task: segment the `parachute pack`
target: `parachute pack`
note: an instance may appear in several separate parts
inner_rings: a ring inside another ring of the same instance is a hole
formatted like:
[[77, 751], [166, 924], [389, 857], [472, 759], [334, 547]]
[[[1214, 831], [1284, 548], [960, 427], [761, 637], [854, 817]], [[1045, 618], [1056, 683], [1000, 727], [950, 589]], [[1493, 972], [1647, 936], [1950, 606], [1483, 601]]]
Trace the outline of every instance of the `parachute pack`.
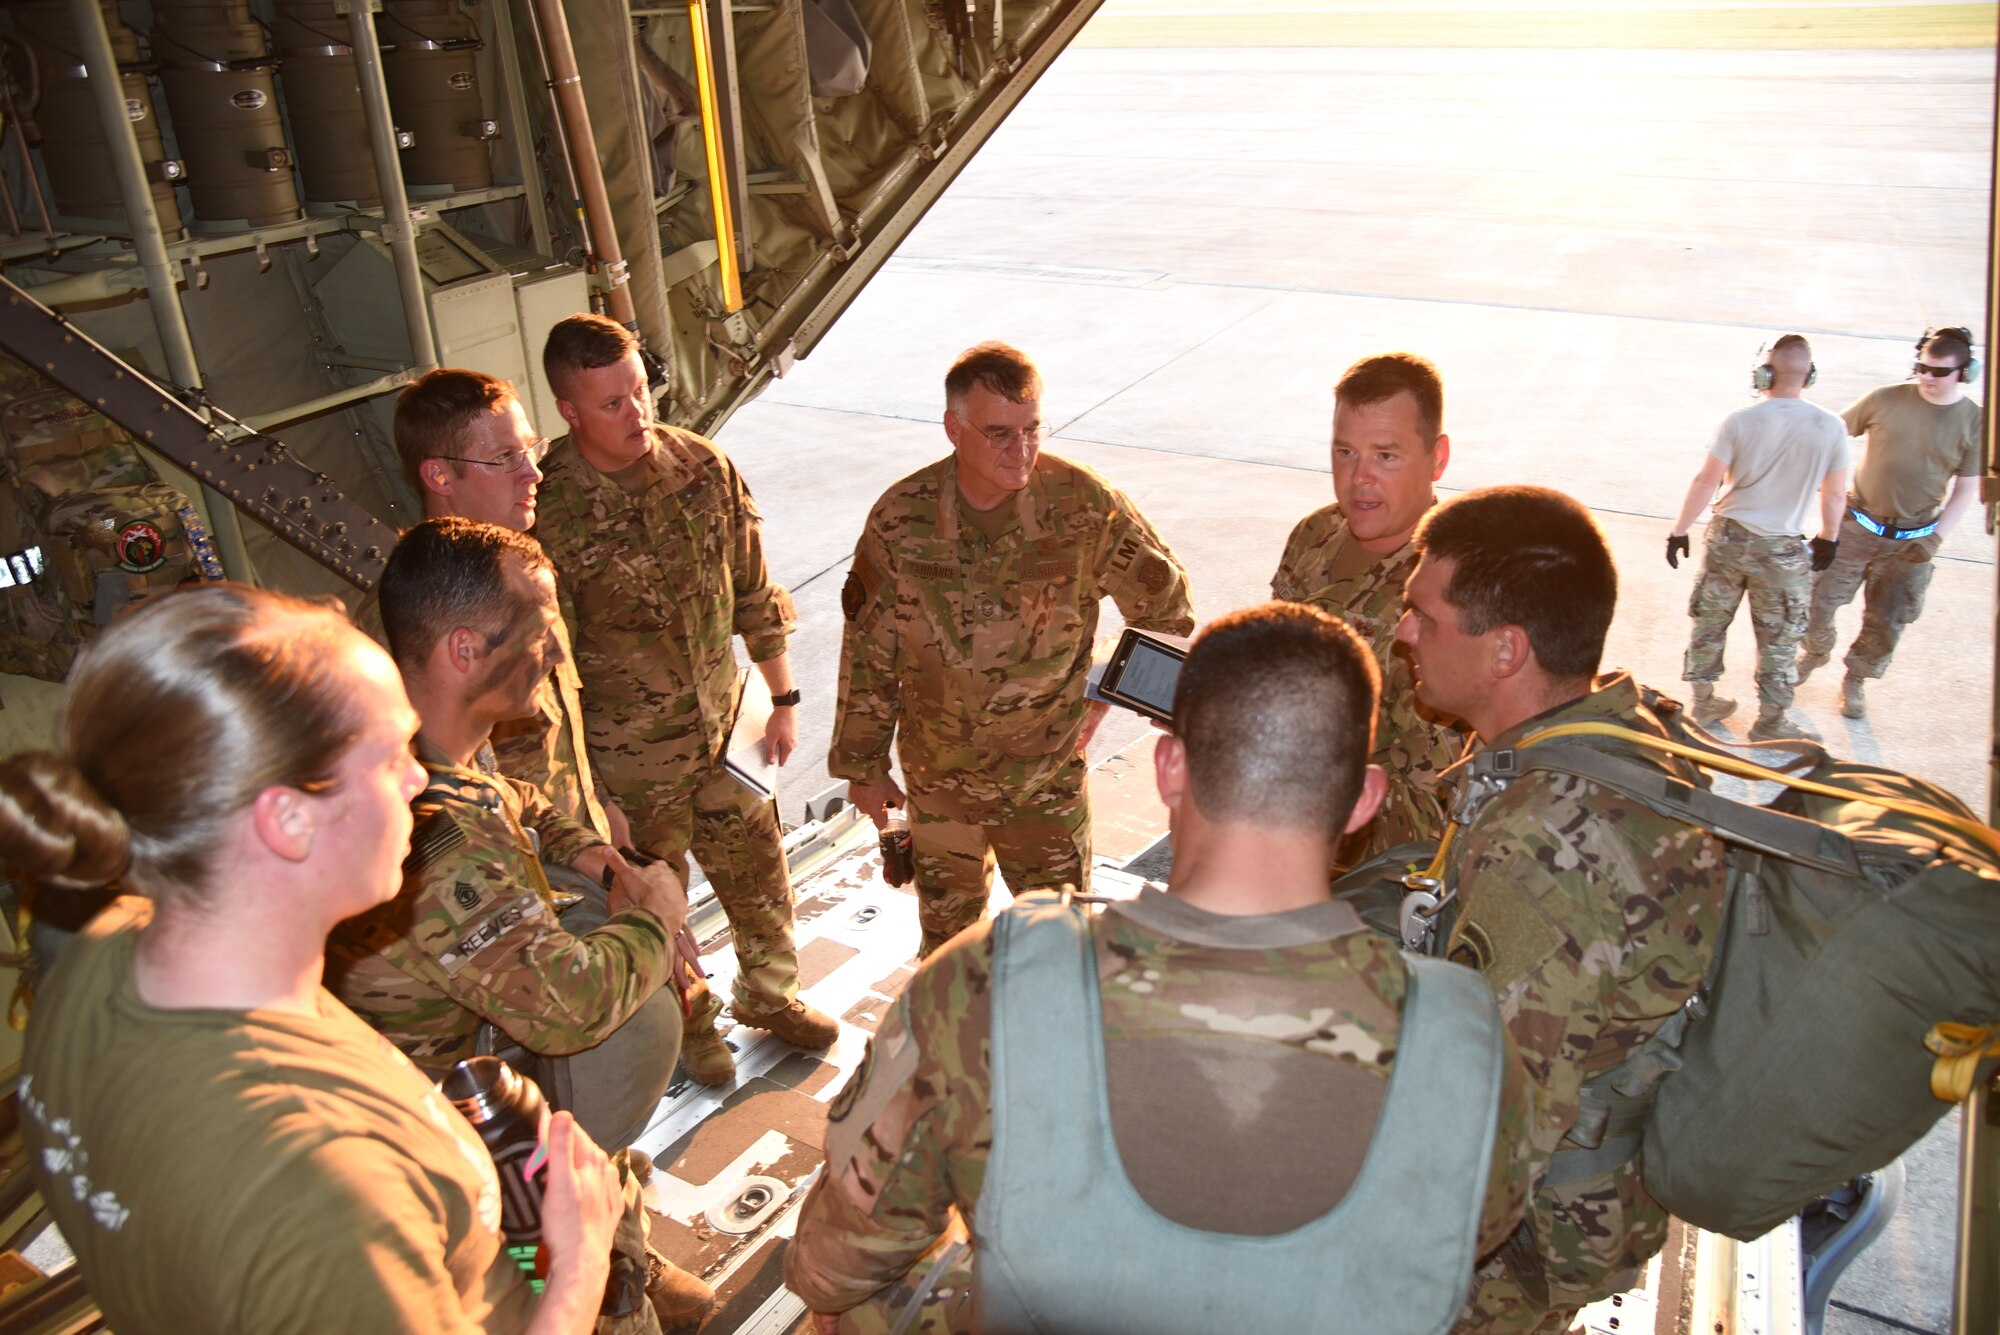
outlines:
[[6, 455], [0, 470], [0, 671], [62, 681], [80, 648], [100, 628], [143, 600], [192, 579], [222, 579], [222, 570], [199, 514], [184, 493], [159, 480], [130, 437], [91, 407], [17, 363], [0, 358], [0, 440]]
[[[1476, 754], [1468, 809], [1454, 813], [1454, 830], [1477, 823], [1479, 808], [1509, 784], [1538, 769], [1576, 775], [1718, 835], [1728, 847], [1728, 904], [1722, 938], [1701, 991], [1619, 1066], [1585, 1083], [1578, 1122], [1548, 1168], [1550, 1182], [1581, 1179], [1641, 1154], [1646, 1189], [1671, 1213], [1699, 1227], [1745, 1240], [1758, 1237], [1827, 1192], [1898, 1157], [1971, 1090], [2000, 1054], [2000, 835], [1938, 786], [1897, 771], [1829, 758], [1820, 748], [1780, 742], [1745, 749], [1793, 761], [1784, 772], [1744, 760], [1686, 721], [1677, 707], [1648, 695], [1672, 741], [1598, 721], [1553, 725], [1509, 748]], [[1395, 875], [1419, 849], [1395, 849], [1348, 874], [1337, 887], [1376, 927], [1441, 952], [1458, 902], [1435, 857], [1427, 874]], [[1608, 744], [1670, 752], [1706, 770], [1784, 786], [1768, 806], [1736, 801], [1600, 749]]]

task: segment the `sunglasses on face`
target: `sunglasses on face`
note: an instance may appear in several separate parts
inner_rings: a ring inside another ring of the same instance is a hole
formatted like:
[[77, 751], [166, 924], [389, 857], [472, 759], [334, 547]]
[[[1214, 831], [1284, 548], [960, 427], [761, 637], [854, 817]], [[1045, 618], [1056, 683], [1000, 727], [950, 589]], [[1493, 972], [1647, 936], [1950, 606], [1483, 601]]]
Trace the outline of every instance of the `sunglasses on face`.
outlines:
[[1913, 364], [1913, 375], [1939, 378], [1956, 377], [1961, 369], [1957, 366], [1938, 366], [1918, 361]]

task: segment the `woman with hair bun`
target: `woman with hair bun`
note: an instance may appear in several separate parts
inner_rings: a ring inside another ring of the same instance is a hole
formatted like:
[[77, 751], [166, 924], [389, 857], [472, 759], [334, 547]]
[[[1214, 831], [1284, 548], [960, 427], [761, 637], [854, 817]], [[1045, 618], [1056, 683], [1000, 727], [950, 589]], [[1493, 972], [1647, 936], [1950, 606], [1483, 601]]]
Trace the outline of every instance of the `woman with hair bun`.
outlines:
[[111, 1326], [125, 1335], [147, 1332], [588, 1331], [604, 1292], [621, 1193], [614, 1168], [565, 1113], [553, 1117], [544, 1223], [551, 1272], [539, 1302], [499, 1244], [499, 1179], [482, 1141], [412, 1064], [321, 987], [324, 941], [332, 925], [394, 896], [423, 774], [409, 748], [418, 723], [388, 655], [327, 608], [236, 585], [208, 585], [155, 600], [107, 630], [80, 659], [65, 689], [56, 750], [0, 762], [0, 859], [46, 887], [124, 891], [61, 955], [31, 1015], [20, 1095], [37, 1181]]

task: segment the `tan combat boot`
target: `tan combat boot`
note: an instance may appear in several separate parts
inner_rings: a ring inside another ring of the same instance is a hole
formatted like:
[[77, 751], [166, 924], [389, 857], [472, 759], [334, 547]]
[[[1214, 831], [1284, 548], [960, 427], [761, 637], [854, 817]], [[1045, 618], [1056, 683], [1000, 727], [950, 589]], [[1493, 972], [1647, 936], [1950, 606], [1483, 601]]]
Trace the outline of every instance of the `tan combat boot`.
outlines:
[[1803, 652], [1796, 663], [1796, 683], [1803, 684], [1812, 673], [1830, 661], [1830, 653]]
[[736, 1069], [732, 1050], [711, 1022], [701, 1030], [683, 1032], [680, 1062], [684, 1073], [697, 1083], [710, 1087], [726, 1084], [734, 1079]]
[[1801, 740], [1820, 741], [1819, 734], [1794, 723], [1783, 710], [1764, 709], [1759, 715], [1749, 732], [1749, 738], [1754, 741], [1779, 740]]
[[649, 1247], [646, 1292], [663, 1331], [694, 1324], [705, 1318], [715, 1304], [714, 1290], [699, 1278], [683, 1270]]
[[838, 1034], [838, 1022], [831, 1017], [795, 999], [785, 1005], [768, 1010], [756, 1010], [739, 999], [731, 1006], [731, 1013], [739, 1023], [754, 1028], [765, 1029], [785, 1041], [801, 1048], [822, 1049], [831, 1046]]
[[1738, 702], [1731, 698], [1722, 697], [1716, 694], [1713, 683], [1692, 683], [1693, 693], [1692, 715], [1697, 722], [1705, 725], [1717, 722], [1727, 717], [1735, 711]]
[[1843, 679], [1841, 712], [1846, 718], [1859, 719], [1866, 715], [1866, 704], [1863, 693], [1864, 679], [1850, 674]]

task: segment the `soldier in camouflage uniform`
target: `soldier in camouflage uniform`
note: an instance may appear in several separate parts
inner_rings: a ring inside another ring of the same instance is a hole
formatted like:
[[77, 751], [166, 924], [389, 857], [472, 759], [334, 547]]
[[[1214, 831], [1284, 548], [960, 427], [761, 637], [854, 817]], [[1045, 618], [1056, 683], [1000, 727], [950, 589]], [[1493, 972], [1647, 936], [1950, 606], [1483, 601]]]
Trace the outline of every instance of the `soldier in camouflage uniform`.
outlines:
[[1466, 732], [1418, 701], [1407, 652], [1396, 648], [1395, 629], [1402, 612], [1402, 588], [1417, 559], [1409, 540], [1419, 520], [1436, 503], [1434, 484], [1448, 466], [1451, 443], [1442, 428], [1443, 389], [1434, 364], [1410, 353], [1393, 353], [1364, 358], [1349, 368], [1336, 385], [1330, 465], [1336, 501], [1307, 515], [1293, 529], [1271, 584], [1273, 597], [1305, 603], [1341, 616], [1370, 642], [1383, 671], [1374, 761], [1389, 777], [1390, 791], [1375, 821], [1343, 845], [1342, 866], [1351, 866], [1397, 845], [1435, 841], [1446, 822], [1439, 776], [1464, 750]]
[[[409, 481], [419, 495], [426, 518], [457, 516], [525, 532], [534, 524], [540, 467], [551, 442], [535, 435], [513, 385], [481, 372], [446, 368], [428, 373], [402, 391], [397, 400], [394, 437]], [[562, 657], [528, 716], [495, 724], [491, 745], [501, 773], [538, 788], [557, 810], [618, 848], [630, 846], [629, 830], [621, 810], [598, 790], [584, 747], [580, 682], [566, 623], [555, 625]], [[357, 626], [386, 647], [377, 589], [370, 589], [353, 614]]]
[[[1403, 1131], [1382, 1113], [1388, 1077], [1403, 1059], [1399, 1035], [1410, 972], [1394, 943], [1369, 931], [1326, 890], [1340, 832], [1368, 819], [1385, 786], [1366, 758], [1377, 674], [1364, 641], [1323, 612], [1272, 603], [1222, 618], [1196, 642], [1176, 687], [1176, 735], [1160, 740], [1155, 769], [1177, 848], [1169, 885], [1108, 906], [1091, 924], [1110, 1106], [1090, 1125], [1111, 1124], [1125, 1175], [1153, 1214], [1200, 1232], [1275, 1236], [1312, 1223], [1345, 1199], [1361, 1168]], [[1001, 921], [977, 923], [927, 959], [884, 1020], [859, 1070], [831, 1107], [824, 1172], [806, 1200], [785, 1265], [786, 1283], [816, 1311], [820, 1331], [887, 1332], [913, 1298], [923, 1303], [911, 1331], [970, 1331], [977, 1260], [961, 1248], [995, 1243], [980, 1201], [994, 1186], [994, 1059], [1016, 1051], [993, 1027], [994, 976], [1030, 902]], [[1484, 1255], [1512, 1231], [1523, 1209], [1529, 1112], [1525, 1084], [1511, 1050], [1494, 1060], [1497, 1125], [1488, 1164], [1467, 1176], [1457, 1226], [1477, 1214], [1479, 1237], [1463, 1253]], [[1147, 1263], [1145, 1242], [1110, 1234], [1089, 1239], [1127, 1269]], [[1393, 1333], [1397, 1314], [1349, 1313], [1354, 1327]], [[1494, 1042], [1507, 1043], [1481, 987], [1476, 1003]], [[1197, 1273], [1157, 1275], [1158, 1285], [1204, 1285]], [[1240, 1327], [1280, 1329], [1247, 1310]], [[1403, 1219], [1370, 1221], [1399, 1236]], [[1169, 1107], [1148, 1091], [1175, 1090]], [[1409, 1263], [1434, 1268], [1428, 1252]]]
[[[1481, 970], [1491, 982], [1534, 1093], [1533, 1197], [1524, 1227], [1484, 1268], [1459, 1330], [1473, 1332], [1563, 1331], [1580, 1306], [1628, 1287], [1664, 1240], [1667, 1216], [1644, 1190], [1638, 1161], [1620, 1156], [1623, 1127], [1594, 1161], [1576, 1142], [1596, 1139], [1584, 1107], [1583, 1083], [1614, 1068], [1686, 1002], [1702, 982], [1721, 927], [1725, 886], [1724, 848], [1706, 831], [1658, 815], [1635, 800], [1573, 777], [1535, 770], [1479, 804], [1450, 847], [1446, 873], [1459, 905], [1449, 956]], [[1506, 748], [1537, 728], [1589, 718], [1659, 735], [1665, 731], [1627, 674], [1596, 675], [1616, 596], [1616, 572], [1589, 512], [1566, 496], [1542, 488], [1510, 487], [1471, 492], [1434, 510], [1414, 538], [1421, 559], [1405, 590], [1409, 608], [1397, 633], [1411, 647], [1423, 700], [1468, 721], [1483, 748]], [[1699, 774], [1652, 751], [1621, 747], [1620, 756], [1699, 783]], [[1471, 803], [1469, 761], [1453, 776], [1456, 803]]]
[[[327, 986], [434, 1079], [474, 1053], [482, 1020], [536, 1056], [562, 1056], [606, 1044], [670, 981], [680, 987], [700, 955], [686, 928], [687, 902], [682, 882], [665, 866], [636, 867], [591, 831], [559, 812], [534, 787], [499, 774], [487, 739], [497, 719], [521, 717], [547, 683], [559, 649], [554, 627], [560, 622], [549, 560], [532, 540], [508, 528], [454, 517], [424, 522], [404, 535], [379, 584], [386, 636], [421, 724], [414, 747], [429, 781], [412, 804], [415, 820], [402, 890], [391, 902], [341, 923], [328, 942]], [[568, 868], [607, 890], [611, 913], [603, 925], [579, 937], [564, 929], [544, 866]], [[664, 1325], [699, 1319], [713, 1304], [709, 1287], [653, 1254], [647, 1291]], [[656, 1098], [678, 1056], [671, 1041], [651, 1054]], [[634, 1247], [644, 1242], [643, 1215], [630, 1211], [620, 1233]], [[601, 1109], [573, 1108], [586, 1125]]]
[[[1807, 628], [1813, 575], [1835, 560], [1852, 461], [1842, 420], [1801, 397], [1816, 375], [1809, 343], [1799, 334], [1781, 336], [1752, 375], [1752, 385], [1766, 396], [1762, 402], [1730, 413], [1689, 489], [1665, 553], [1672, 568], [1689, 549], [1688, 531], [1703, 508], [1715, 499], [1714, 516], [1708, 527], [1702, 567], [1689, 607], [1693, 625], [1682, 676], [1693, 686], [1692, 716], [1701, 723], [1714, 723], [1734, 712], [1736, 701], [1716, 695], [1727, 633], [1747, 593], [1756, 648], [1760, 714], [1749, 731], [1753, 741], [1812, 736], [1787, 717], [1796, 684], [1795, 652]], [[1802, 529], [1815, 493], [1819, 498], [1818, 535], [1808, 543]], [[1714, 499], [1726, 480], [1729, 491]]]
[[924, 952], [930, 952], [983, 914], [996, 861], [1012, 891], [1087, 882], [1091, 846], [1084, 751], [1104, 709], [1083, 699], [1101, 600], [1109, 594], [1132, 626], [1184, 636], [1194, 625], [1186, 572], [1130, 500], [1088, 468], [1041, 453], [1040, 376], [1024, 353], [990, 342], [963, 353], [946, 379], [945, 430], [955, 453], [894, 484], [870, 511], [843, 594], [846, 625], [829, 770], [849, 782], [851, 799], [880, 826], [905, 794], [889, 773], [892, 738], [896, 739], [908, 800]]
[[[804, 1047], [825, 1048], [837, 1034], [837, 1022], [799, 1000], [792, 896], [775, 801], [732, 778], [723, 764], [743, 685], [731, 642], [739, 634], [773, 696], [765, 755], [781, 765], [796, 744], [796, 690], [785, 645], [796, 620], [789, 591], [770, 581], [762, 546], [761, 521], [744, 480], [721, 450], [700, 436], [655, 422], [637, 343], [619, 324], [601, 317], [579, 314], [557, 324], [544, 350], [544, 367], [571, 432], [545, 461], [536, 536], [554, 560], [581, 676], [590, 761], [629, 816], [634, 837], [645, 850], [681, 866], [691, 850], [729, 919], [739, 967], [733, 990], [733, 1018]], [[690, 1075], [708, 1085], [733, 1077], [732, 1055], [715, 1028], [720, 1000], [705, 1000], [688, 1018], [682, 1059]]]

